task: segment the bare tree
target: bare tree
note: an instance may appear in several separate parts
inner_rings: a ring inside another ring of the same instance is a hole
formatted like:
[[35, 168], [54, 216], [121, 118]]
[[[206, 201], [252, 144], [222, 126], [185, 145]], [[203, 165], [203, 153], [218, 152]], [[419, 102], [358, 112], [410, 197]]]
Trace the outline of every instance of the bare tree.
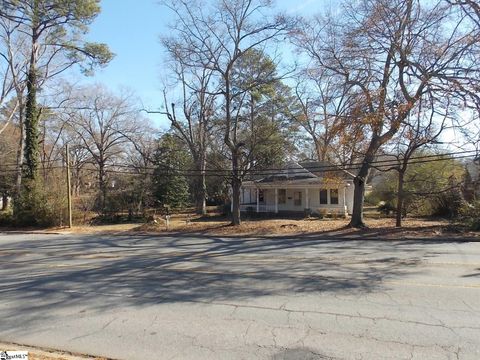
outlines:
[[460, 6], [462, 9], [467, 15], [467, 16], [471, 18], [474, 23], [476, 23], [477, 27], [480, 28], [480, 4], [475, 0], [447, 0], [449, 3], [455, 6]]
[[147, 120], [138, 115], [136, 122], [137, 128], [134, 133], [124, 133], [125, 137], [129, 140], [132, 146], [126, 154], [126, 160], [128, 167], [134, 175], [132, 175], [132, 179], [131, 200], [129, 206], [129, 217], [133, 216], [133, 212], [140, 214], [145, 218], [147, 208], [155, 205], [154, 201], [153, 190], [154, 186], [151, 168], [155, 165], [155, 153], [158, 147], [158, 132], [148, 124]]
[[249, 92], [268, 82], [272, 82], [271, 74], [259, 73], [260, 77], [252, 78], [247, 88], [241, 89], [235, 87], [233, 75], [237, 64], [244, 55], [255, 49], [263, 52], [268, 44], [286, 34], [292, 26], [284, 16], [269, 16], [271, 2], [267, 0], [221, 0], [207, 5], [203, 2], [183, 1], [168, 2], [169, 8], [175, 13], [176, 17], [175, 33], [178, 37], [176, 43], [176, 49], [187, 60], [186, 65], [194, 67], [211, 69], [214, 74], [215, 87], [212, 93], [219, 95], [218, 107], [221, 111], [218, 116], [222, 118], [223, 138], [230, 153], [231, 163], [231, 179], [233, 209], [232, 216], [232, 224], [240, 225], [240, 188], [247, 169], [242, 169], [241, 159], [245, 144], [239, 137], [242, 112], [238, 110], [243, 107], [240, 103], [246, 99]]
[[296, 106], [292, 113], [292, 121], [301, 127], [312, 141], [315, 147], [318, 161], [328, 161], [345, 165], [354, 161], [355, 150], [361, 145], [361, 138], [362, 130], [358, 123], [351, 121], [351, 114], [356, 102], [356, 98], [338, 76], [322, 68], [312, 68], [308, 67], [301, 72], [295, 88]]
[[447, 95], [460, 100], [468, 98], [477, 101], [475, 90], [480, 77], [479, 63], [473, 56], [480, 38], [469, 17], [442, 0], [425, 3], [415, 0], [362, 0], [357, 2], [344, 4], [340, 16], [316, 19], [297, 34], [296, 42], [319, 66], [342, 78], [342, 82], [352, 91], [360, 94], [356, 121], [365, 125], [365, 135], [368, 140], [361, 166], [355, 179], [354, 206], [350, 226], [363, 227], [363, 205], [366, 180], [378, 150], [393, 137], [421, 99], [429, 97], [441, 102]]
[[444, 131], [452, 127], [453, 121], [448, 122], [455, 116], [449, 113], [448, 102], [446, 108], [440, 104], [435, 104], [424, 100], [419, 102], [402, 124], [400, 129], [392, 141], [391, 149], [389, 151], [395, 159], [391, 161], [398, 163], [395, 165], [382, 166], [376, 167], [382, 171], [388, 171], [392, 170], [396, 171], [398, 175], [397, 184], [396, 227], [401, 227], [404, 213], [405, 190], [404, 192], [405, 177], [412, 157], [421, 149], [427, 146], [434, 146], [441, 143], [440, 138]]
[[[0, 17], [0, 63], [2, 82], [2, 87], [0, 99], [0, 105], [4, 108], [8, 108], [4, 118], [4, 122], [0, 128], [0, 134], [2, 134], [12, 122], [15, 117], [20, 133], [18, 137], [19, 146], [17, 147], [16, 162], [16, 194], [19, 194], [22, 178], [22, 167], [24, 155], [24, 129], [26, 77], [28, 66], [28, 37], [18, 29], [22, 27], [17, 23], [5, 17]], [[4, 102], [9, 101], [8, 105]]]
[[0, 201], [2, 205], [0, 211], [6, 210], [8, 208], [10, 199], [15, 193], [15, 182], [16, 172], [15, 163], [19, 140], [20, 130], [17, 124], [13, 124], [3, 130], [5, 131], [0, 136]]
[[19, 25], [11, 21], [6, 18], [0, 17], [0, 107], [4, 107], [8, 101], [13, 101], [13, 106], [8, 106], [8, 111], [4, 115], [3, 123], [0, 127], [0, 135], [7, 128], [14, 116], [21, 108], [23, 95], [25, 88], [25, 77], [27, 62], [28, 62], [24, 54], [26, 39], [25, 34], [19, 34], [18, 29]]
[[116, 96], [99, 86], [81, 90], [63, 106], [69, 111], [67, 122], [71, 128], [77, 135], [81, 143], [81, 147], [89, 153], [98, 173], [98, 185], [100, 193], [99, 206], [102, 211], [106, 212], [106, 206], [108, 183], [108, 167], [113, 167], [125, 154], [127, 145], [131, 144], [131, 140], [138, 130], [137, 121], [138, 112], [132, 104], [131, 95]]
[[167, 116], [178, 137], [187, 145], [194, 162], [196, 176], [195, 187], [195, 194], [196, 210], [198, 214], [206, 215], [206, 199], [207, 195], [206, 182], [206, 161], [208, 145], [208, 141], [211, 135], [212, 119], [214, 112], [215, 95], [210, 93], [210, 82], [212, 78], [212, 70], [205, 68], [196, 68], [185, 66], [186, 60], [177, 51], [179, 44], [170, 40], [166, 39], [164, 43], [171, 56], [174, 66], [175, 79], [181, 89], [180, 104], [181, 108], [180, 115], [173, 101], [169, 106], [167, 99], [167, 95], [164, 91], [165, 111], [161, 112]]
[[[26, 91], [24, 128], [25, 132], [25, 147], [24, 151], [25, 163], [23, 174], [24, 178], [31, 180], [35, 180], [38, 165], [39, 145], [39, 132], [38, 125], [41, 111], [37, 105], [37, 93], [46, 79], [50, 79], [76, 64], [85, 65], [82, 70], [91, 71], [94, 65], [104, 65], [111, 60], [112, 56], [105, 44], [90, 43], [83, 41], [82, 36], [88, 30], [88, 26], [100, 10], [97, 0], [83, 0], [77, 1], [67, 0], [63, 2], [39, 0], [3, 0], [0, 6], [0, 16], [14, 24], [15, 31], [25, 35], [28, 40], [26, 56], [28, 63], [26, 75]], [[24, 189], [28, 192], [32, 192], [30, 184]]]

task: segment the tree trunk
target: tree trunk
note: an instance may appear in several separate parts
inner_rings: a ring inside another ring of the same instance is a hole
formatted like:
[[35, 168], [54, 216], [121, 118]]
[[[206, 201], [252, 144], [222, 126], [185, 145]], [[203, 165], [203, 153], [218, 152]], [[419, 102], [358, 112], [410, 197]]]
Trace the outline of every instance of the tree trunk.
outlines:
[[240, 192], [242, 181], [237, 177], [233, 177], [232, 180], [232, 225], [240, 225], [241, 223], [240, 208]]
[[235, 151], [232, 151], [232, 178], [231, 182], [232, 188], [232, 222], [231, 224], [236, 226], [241, 224], [240, 207], [240, 193], [242, 182], [240, 175], [238, 161], [239, 163], [239, 158], [238, 149], [235, 149]]
[[206, 164], [205, 159], [201, 159], [198, 164], [197, 169], [200, 174], [196, 180], [196, 184], [195, 188], [196, 192], [196, 213], [203, 216], [207, 214], [206, 207], [206, 196], [207, 192], [206, 187], [206, 176], [205, 172]]
[[196, 200], [196, 213], [203, 216], [207, 214], [206, 205], [206, 189], [205, 176], [203, 173], [199, 178], [197, 187]]
[[100, 209], [103, 215], [106, 215], [106, 208], [107, 188], [107, 184], [105, 171], [104, 166], [101, 162], [99, 165], [99, 180], [100, 200]]
[[354, 178], [354, 197], [353, 210], [351, 220], [348, 227], [360, 228], [365, 227], [363, 219], [363, 211], [365, 188], [365, 181], [368, 174], [369, 166], [370, 165], [364, 164], [360, 170], [359, 174]]
[[[25, 160], [24, 178], [34, 181], [36, 177], [37, 173], [39, 158], [39, 137], [38, 124], [39, 116], [37, 106], [37, 99], [36, 95], [37, 89], [37, 81], [36, 54], [38, 45], [37, 42], [37, 36], [34, 30], [32, 37], [32, 46], [30, 60], [30, 64], [27, 76], [27, 94], [25, 112], [25, 148], [24, 152]], [[34, 12], [39, 9], [34, 8]]]
[[25, 134], [24, 127], [24, 120], [23, 101], [21, 101], [19, 105], [19, 122], [20, 136], [16, 159], [17, 166], [16, 173], [16, 190], [15, 197], [19, 196], [21, 190], [22, 180], [22, 171], [24, 156], [24, 142], [25, 142], [24, 138]]
[[365, 190], [366, 182], [368, 177], [372, 162], [374, 161], [375, 155], [378, 149], [382, 143], [378, 136], [374, 136], [371, 141], [362, 163], [362, 165], [357, 175], [354, 179], [354, 197], [353, 210], [351, 220], [348, 226], [356, 228], [362, 228], [366, 227], [363, 220], [363, 210]]
[[326, 146], [323, 145], [318, 138], [314, 138], [315, 147], [318, 161], [325, 161], [327, 155]]
[[6, 193], [2, 194], [2, 206], [1, 211], [4, 211], [8, 209], [9, 205], [9, 197]]
[[403, 206], [404, 200], [404, 194], [403, 190], [404, 182], [404, 171], [399, 171], [398, 176], [398, 185], [397, 200], [396, 221], [396, 227], [401, 227], [402, 225]]
[[76, 177], [74, 181], [73, 192], [75, 197], [79, 197], [80, 195], [81, 182], [80, 178], [79, 171], [76, 171], [77, 176]]

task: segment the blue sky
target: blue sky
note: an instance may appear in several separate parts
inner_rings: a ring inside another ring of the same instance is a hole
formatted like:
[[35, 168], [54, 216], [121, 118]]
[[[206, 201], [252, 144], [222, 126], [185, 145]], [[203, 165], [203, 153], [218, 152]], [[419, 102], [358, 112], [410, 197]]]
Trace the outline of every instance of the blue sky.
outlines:
[[102, 11], [90, 28], [89, 39], [92, 41], [105, 42], [116, 55], [112, 62], [105, 68], [96, 71], [93, 80], [105, 84], [114, 90], [125, 87], [133, 90], [140, 98], [147, 108], [158, 108], [160, 101], [160, 80], [162, 51], [159, 41], [159, 35], [165, 31], [169, 19], [164, 9], [154, 0], [103, 0], [101, 3]]
[[[173, 20], [172, 14], [156, 0], [101, 0], [102, 11], [91, 26], [88, 37], [90, 41], [102, 42], [107, 43], [116, 56], [114, 60], [104, 69], [97, 70], [93, 78], [84, 81], [101, 83], [113, 90], [124, 88], [131, 89], [139, 98], [144, 107], [148, 109], [159, 109], [163, 101], [161, 91], [162, 59], [163, 51], [158, 38], [168, 30], [167, 24]], [[337, 6], [340, 0], [276, 0], [276, 8], [291, 15], [301, 15], [308, 16], [316, 14], [327, 8]], [[165, 129], [169, 127], [167, 119], [160, 115], [147, 115], [155, 126]], [[451, 133], [444, 137], [451, 139], [455, 137]]]
[[[91, 41], [107, 43], [116, 56], [107, 68], [98, 70], [90, 81], [103, 83], [113, 90], [126, 87], [134, 91], [147, 109], [158, 109], [161, 105], [161, 91], [162, 57], [163, 53], [158, 37], [168, 31], [167, 24], [172, 20], [172, 16], [165, 7], [161, 6], [157, 0], [101, 0], [102, 12], [91, 26], [90, 32], [88, 36]], [[329, 1], [321, 0], [307, 0], [301, 1], [281, 0], [276, 2], [277, 8], [292, 14], [310, 14], [319, 12]], [[168, 125], [165, 119], [160, 116], [150, 115], [156, 126], [164, 127]]]

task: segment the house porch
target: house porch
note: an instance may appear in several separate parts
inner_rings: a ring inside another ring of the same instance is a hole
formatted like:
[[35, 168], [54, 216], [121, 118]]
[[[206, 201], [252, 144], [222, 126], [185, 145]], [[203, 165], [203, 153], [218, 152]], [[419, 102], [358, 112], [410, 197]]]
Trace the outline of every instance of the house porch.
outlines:
[[351, 185], [347, 183], [336, 186], [325, 186], [313, 185], [301, 187], [295, 186], [287, 186], [277, 187], [270, 185], [242, 187], [240, 211], [248, 211], [258, 213], [303, 213], [307, 210], [313, 213], [334, 213], [340, 215], [348, 215], [351, 211], [351, 205], [348, 200], [353, 194]]

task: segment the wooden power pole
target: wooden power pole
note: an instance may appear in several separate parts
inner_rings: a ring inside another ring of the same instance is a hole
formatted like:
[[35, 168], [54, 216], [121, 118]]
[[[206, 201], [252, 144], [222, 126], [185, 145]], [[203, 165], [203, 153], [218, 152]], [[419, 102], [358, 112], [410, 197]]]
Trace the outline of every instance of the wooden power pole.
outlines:
[[71, 183], [70, 168], [70, 164], [69, 147], [67, 143], [66, 145], [66, 162], [67, 182], [67, 191], [68, 211], [68, 227], [72, 229], [72, 208], [71, 189]]

